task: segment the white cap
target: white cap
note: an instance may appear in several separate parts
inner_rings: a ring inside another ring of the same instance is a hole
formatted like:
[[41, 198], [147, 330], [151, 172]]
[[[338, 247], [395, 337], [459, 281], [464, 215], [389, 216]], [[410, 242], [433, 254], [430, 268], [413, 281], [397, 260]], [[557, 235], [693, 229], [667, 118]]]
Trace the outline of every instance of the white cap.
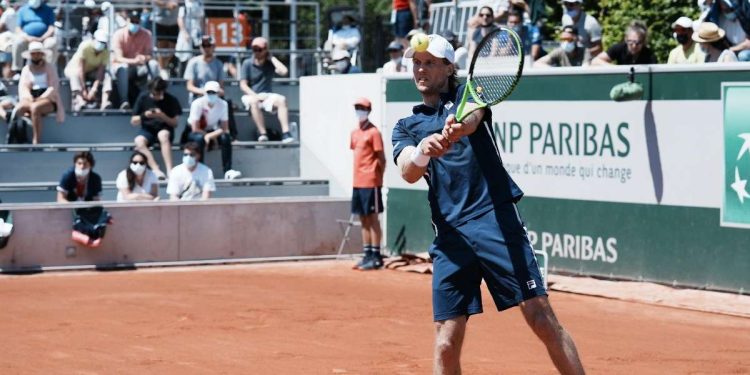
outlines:
[[44, 46], [41, 42], [36, 41], [29, 43], [27, 52], [29, 53], [40, 52], [45, 52], [45, 50]]
[[673, 29], [677, 26], [679, 26], [683, 28], [693, 28], [693, 21], [691, 18], [684, 16], [678, 18], [675, 22], [673, 22], [671, 26]]
[[96, 3], [95, 0], [85, 0], [83, 5], [87, 8], [94, 8], [96, 7]]
[[[429, 43], [426, 51], [435, 57], [440, 58], [444, 58], [453, 64], [455, 61], [455, 52], [453, 46], [444, 38], [436, 34], [428, 34]], [[416, 52], [413, 48], [408, 48], [403, 56], [407, 58], [412, 58]]]
[[342, 59], [349, 58], [351, 57], [350, 53], [346, 50], [340, 49], [336, 49], [331, 53], [331, 58], [333, 61], [337, 61]]
[[100, 8], [102, 12], [105, 12], [112, 7], [112, 6], [111, 2], [107, 1], [106, 1], [101, 4], [101, 8]]
[[96, 30], [94, 34], [94, 40], [104, 43], [109, 43], [109, 37], [108, 33], [104, 30]]
[[212, 91], [215, 92], [219, 92], [221, 88], [219, 83], [216, 81], [209, 81], [205, 83], [203, 88], [205, 93], [206, 92]]
[[563, 3], [567, 2], [570, 3], [583, 3], [583, 1], [581, 0], [562, 0]]

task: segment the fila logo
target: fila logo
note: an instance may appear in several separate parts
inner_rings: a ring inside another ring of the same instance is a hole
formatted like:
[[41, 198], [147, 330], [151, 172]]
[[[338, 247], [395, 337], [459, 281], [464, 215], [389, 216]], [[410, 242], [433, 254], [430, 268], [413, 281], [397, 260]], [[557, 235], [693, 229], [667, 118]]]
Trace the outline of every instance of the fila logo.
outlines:
[[534, 280], [531, 280], [527, 281], [527, 288], [530, 290], [532, 290], [536, 288], [536, 284]]

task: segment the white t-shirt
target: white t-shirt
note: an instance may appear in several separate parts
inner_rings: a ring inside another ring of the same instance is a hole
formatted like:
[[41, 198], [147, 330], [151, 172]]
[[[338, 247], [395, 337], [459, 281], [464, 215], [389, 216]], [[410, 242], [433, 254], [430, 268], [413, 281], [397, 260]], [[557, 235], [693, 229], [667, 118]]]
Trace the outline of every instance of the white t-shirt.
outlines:
[[219, 98], [213, 106], [209, 106], [207, 96], [203, 96], [196, 99], [192, 102], [188, 119], [188, 124], [191, 124], [198, 120], [204, 115], [206, 119], [206, 131], [212, 131], [221, 127], [221, 122], [228, 121], [228, 106], [227, 102]]
[[744, 41], [747, 37], [747, 36], [739, 21], [740, 20], [729, 21], [722, 13], [719, 18], [719, 27], [726, 32], [726, 37], [732, 46], [736, 45]]
[[602, 28], [596, 19], [582, 11], [577, 23], [569, 16], [567, 14], [563, 14], [562, 21], [562, 26], [573, 25], [578, 29], [579, 41], [579, 46], [587, 48], [591, 48], [594, 43], [601, 41], [602, 37]]
[[181, 164], [173, 168], [170, 174], [167, 187], [167, 194], [171, 195], [176, 195], [182, 200], [189, 200], [200, 199], [204, 190], [211, 192], [216, 191], [216, 187], [212, 170], [202, 163], [198, 163], [195, 169], [191, 172], [186, 165]]
[[345, 47], [346, 50], [351, 50], [358, 47], [361, 39], [361, 35], [357, 27], [352, 27], [346, 29], [342, 28], [336, 31], [331, 33], [330, 41], [332, 44], [332, 48], [340, 48]]
[[15, 9], [9, 6], [2, 14], [0, 17], [0, 24], [5, 24], [6, 30], [12, 33], [16, 33], [17, 23], [17, 17]]
[[[142, 186], [135, 183], [133, 188], [131, 192], [141, 194], [145, 193], [150, 194], [151, 192], [152, 186], [157, 185], [157, 193], [158, 191], [158, 179], [156, 175], [148, 168], [145, 172]], [[117, 201], [128, 201], [122, 194], [119, 190], [122, 189], [128, 188], [127, 173], [125, 169], [118, 174], [116, 181], [116, 186], [118, 190]]]

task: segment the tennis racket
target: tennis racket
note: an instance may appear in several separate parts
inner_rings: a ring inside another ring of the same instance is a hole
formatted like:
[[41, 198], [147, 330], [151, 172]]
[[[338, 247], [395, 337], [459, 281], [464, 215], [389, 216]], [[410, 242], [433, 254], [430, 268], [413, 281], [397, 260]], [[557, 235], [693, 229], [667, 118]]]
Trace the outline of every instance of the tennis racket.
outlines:
[[[500, 27], [485, 36], [480, 42], [473, 54], [465, 87], [456, 114], [456, 121], [460, 122], [469, 114], [478, 109], [493, 106], [505, 100], [513, 91], [521, 78], [524, 64], [524, 55], [520, 37], [513, 31], [504, 27]], [[469, 98], [474, 99], [474, 104], [467, 106]]]

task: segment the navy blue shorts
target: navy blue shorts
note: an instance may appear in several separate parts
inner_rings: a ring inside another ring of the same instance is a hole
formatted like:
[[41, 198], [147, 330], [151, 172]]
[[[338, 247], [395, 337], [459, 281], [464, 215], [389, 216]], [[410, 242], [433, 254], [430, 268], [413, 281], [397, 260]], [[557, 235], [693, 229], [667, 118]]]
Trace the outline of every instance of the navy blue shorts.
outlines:
[[414, 28], [414, 20], [410, 9], [405, 9], [396, 11], [396, 14], [394, 26], [394, 36], [401, 38], [405, 38], [408, 33]]
[[382, 213], [383, 210], [381, 190], [380, 186], [375, 188], [353, 188], [351, 208], [351, 213], [356, 215], [365, 216], [374, 213]]
[[514, 203], [508, 202], [446, 233], [439, 233], [429, 250], [433, 263], [433, 310], [435, 322], [462, 316], [466, 316], [482, 312], [480, 284], [484, 280], [499, 312], [517, 305], [522, 301], [546, 294], [538, 265], [525, 228]]
[[138, 135], [145, 137], [147, 141], [147, 145], [150, 146], [158, 145], [159, 143], [158, 136], [158, 132], [162, 130], [168, 130], [170, 134], [169, 137], [170, 143], [173, 143], [174, 133], [174, 129], [167, 128], [161, 129], [157, 131], [151, 128], [145, 128], [141, 127], [138, 132], [137, 136]]

